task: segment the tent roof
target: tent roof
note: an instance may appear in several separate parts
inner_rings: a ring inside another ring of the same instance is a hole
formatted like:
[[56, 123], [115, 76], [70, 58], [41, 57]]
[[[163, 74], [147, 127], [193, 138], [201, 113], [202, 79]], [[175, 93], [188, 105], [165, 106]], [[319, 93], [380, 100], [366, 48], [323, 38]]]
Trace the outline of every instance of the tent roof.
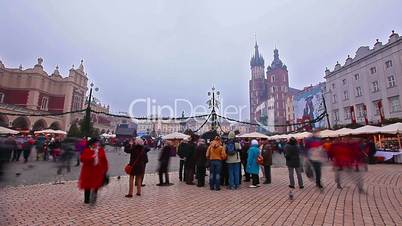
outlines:
[[375, 134], [380, 133], [380, 132], [382, 128], [380, 127], [379, 127], [368, 125], [364, 126], [363, 126], [353, 130], [351, 134], [353, 135], [370, 134]]
[[255, 132], [251, 132], [253, 133], [248, 133], [241, 135], [240, 135], [236, 137], [243, 138], [261, 138], [266, 139], [270, 138], [266, 135], [261, 133]]

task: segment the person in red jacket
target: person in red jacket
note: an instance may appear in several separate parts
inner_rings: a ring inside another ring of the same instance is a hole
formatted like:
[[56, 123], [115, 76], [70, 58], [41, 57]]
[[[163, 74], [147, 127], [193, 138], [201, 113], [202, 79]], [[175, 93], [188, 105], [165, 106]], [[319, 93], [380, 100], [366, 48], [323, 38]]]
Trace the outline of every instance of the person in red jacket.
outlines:
[[95, 138], [93, 138], [88, 141], [87, 146], [80, 155], [80, 159], [82, 163], [82, 166], [79, 179], [79, 188], [84, 190], [84, 203], [96, 203], [97, 192], [100, 187], [103, 186], [107, 171], [108, 171], [108, 163], [104, 149], [98, 144], [98, 140]]

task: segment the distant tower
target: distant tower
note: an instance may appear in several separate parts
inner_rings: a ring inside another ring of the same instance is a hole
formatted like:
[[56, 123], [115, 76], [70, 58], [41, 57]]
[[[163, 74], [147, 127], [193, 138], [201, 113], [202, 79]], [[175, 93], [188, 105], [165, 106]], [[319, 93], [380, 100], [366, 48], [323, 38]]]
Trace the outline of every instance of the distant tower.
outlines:
[[267, 94], [266, 85], [266, 81], [264, 73], [264, 58], [260, 55], [257, 42], [256, 41], [254, 54], [250, 60], [251, 74], [251, 79], [249, 82], [250, 109], [250, 122], [255, 123], [261, 118], [261, 112], [256, 111], [257, 107], [265, 101], [266, 101]]
[[[286, 65], [283, 64], [279, 57], [278, 49], [274, 48], [274, 59], [271, 64], [271, 65], [267, 67], [266, 77], [267, 83], [267, 90], [268, 98], [274, 98], [274, 125], [283, 125], [287, 124], [286, 119], [286, 99], [288, 95], [289, 89], [288, 71]], [[281, 133], [286, 132], [286, 127], [276, 127], [275, 130]]]

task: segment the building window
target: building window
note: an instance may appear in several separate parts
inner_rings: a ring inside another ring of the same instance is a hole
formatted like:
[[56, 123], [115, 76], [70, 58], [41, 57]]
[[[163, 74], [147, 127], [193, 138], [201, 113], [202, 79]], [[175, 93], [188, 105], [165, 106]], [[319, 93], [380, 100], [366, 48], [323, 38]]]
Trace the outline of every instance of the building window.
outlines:
[[386, 68], [388, 68], [392, 67], [392, 62], [393, 61], [389, 60], [385, 62]]
[[380, 100], [375, 101], [371, 102], [373, 103], [373, 108], [375, 111], [374, 110], [374, 115], [377, 116], [380, 114], [380, 110], [378, 105]]
[[40, 110], [48, 110], [48, 99], [49, 101], [48, 97], [42, 97], [41, 103]]
[[351, 116], [350, 107], [345, 107], [344, 110], [344, 119], [347, 120], [351, 118]]
[[334, 110], [333, 113], [333, 120], [336, 122], [340, 121], [339, 120], [339, 110]]
[[272, 87], [272, 91], [274, 94], [275, 90], [275, 86]]
[[371, 67], [370, 70], [371, 75], [372, 74], [376, 73], [376, 67]]
[[332, 84], [332, 88], [334, 91], [335, 87], [335, 83]]
[[362, 96], [362, 91], [361, 87], [356, 87], [356, 97], [358, 97]]
[[388, 77], [388, 87], [391, 88], [396, 86], [396, 84], [395, 79], [393, 75], [389, 76]]
[[271, 79], [272, 77], [272, 82], [275, 82], [275, 75], [272, 75]]
[[390, 106], [390, 112], [393, 113], [391, 112], [396, 112], [400, 111], [400, 105], [399, 96], [396, 96], [388, 98]]
[[346, 85], [346, 79], [343, 79], [342, 81], [343, 85]]
[[378, 81], [374, 81], [373, 83], [372, 81], [373, 93], [380, 91], [379, 90], [379, 86]]
[[359, 80], [359, 74], [355, 74], [354, 76], [355, 80]]
[[336, 94], [333, 94], [332, 99], [332, 103], [336, 103], [337, 101], [337, 99]]
[[283, 81], [286, 82], [286, 76], [283, 76]]
[[344, 100], [348, 100], [349, 98], [349, 96], [348, 91], [344, 91]]
[[5, 94], [0, 92], [0, 103], [4, 103]]
[[364, 117], [364, 104], [358, 104], [357, 106], [356, 104], [356, 108], [357, 118], [358, 118], [360, 119]]

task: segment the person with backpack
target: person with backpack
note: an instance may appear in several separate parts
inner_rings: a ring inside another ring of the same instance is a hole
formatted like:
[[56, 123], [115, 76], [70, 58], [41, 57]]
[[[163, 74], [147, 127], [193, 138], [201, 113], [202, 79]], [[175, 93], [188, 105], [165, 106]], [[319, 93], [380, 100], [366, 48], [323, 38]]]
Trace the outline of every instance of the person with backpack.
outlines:
[[240, 169], [240, 155], [239, 151], [236, 147], [235, 137], [235, 133], [234, 132], [230, 132], [228, 136], [228, 140], [225, 145], [226, 149], [227, 158], [226, 162], [228, 166], [229, 182], [229, 189], [231, 190], [238, 189], [240, 182], [240, 175], [239, 177]]

